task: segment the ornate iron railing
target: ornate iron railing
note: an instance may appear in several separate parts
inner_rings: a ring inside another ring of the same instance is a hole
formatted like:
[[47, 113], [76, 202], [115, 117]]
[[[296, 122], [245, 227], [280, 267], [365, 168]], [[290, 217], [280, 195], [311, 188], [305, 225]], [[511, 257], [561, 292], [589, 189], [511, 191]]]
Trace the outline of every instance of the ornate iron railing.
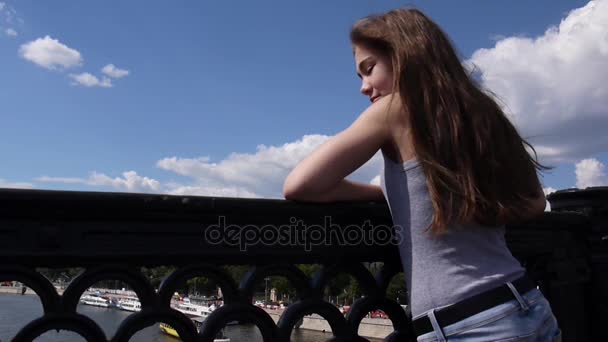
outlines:
[[[367, 203], [305, 204], [279, 200], [218, 198], [188, 196], [0, 189], [0, 281], [20, 281], [35, 291], [41, 299], [44, 315], [26, 324], [12, 341], [30, 341], [52, 329], [72, 330], [90, 341], [127, 341], [140, 330], [155, 323], [164, 322], [174, 327], [183, 341], [210, 341], [228, 323], [235, 320], [257, 325], [264, 341], [289, 341], [294, 326], [305, 315], [316, 313], [325, 318], [331, 327], [334, 341], [367, 341], [356, 333], [362, 320], [371, 310], [381, 309], [389, 315], [394, 331], [384, 341], [409, 341], [413, 339], [408, 316], [398, 303], [386, 297], [386, 289], [392, 278], [401, 271], [397, 249], [390, 242], [390, 215], [385, 204]], [[597, 273], [606, 271], [606, 223], [605, 217], [607, 192], [604, 188], [575, 192], [563, 192], [552, 197], [556, 209], [576, 209], [581, 212], [551, 212], [535, 222], [507, 228], [507, 241], [512, 251], [538, 282], [551, 303], [564, 333], [564, 340], [580, 341], [602, 336], [599, 328], [606, 316], [608, 279]], [[113, 336], [106, 336], [96, 322], [76, 311], [78, 300], [85, 290], [101, 280], [121, 280], [135, 291], [142, 304], [142, 310], [129, 316], [122, 322]], [[222, 290], [224, 305], [213, 311], [199, 332], [185, 315], [169, 306], [174, 290], [195, 276], [214, 279]], [[276, 324], [265, 311], [252, 304], [254, 287], [267, 276], [285, 276], [297, 290], [297, 301], [287, 307]], [[364, 296], [355, 302], [345, 318], [334, 305], [323, 299], [324, 288], [339, 273], [351, 274], [358, 282]], [[46, 278], [36, 271], [36, 267], [81, 267], [86, 270], [72, 280], [61, 296]], [[140, 271], [141, 266], [171, 265], [177, 267], [156, 290]], [[222, 266], [239, 264], [252, 267], [238, 285]], [[323, 264], [312, 277], [307, 277], [295, 264]], [[374, 275], [364, 266], [363, 262], [383, 262], [381, 270]], [[581, 205], [580, 198], [592, 199]]]

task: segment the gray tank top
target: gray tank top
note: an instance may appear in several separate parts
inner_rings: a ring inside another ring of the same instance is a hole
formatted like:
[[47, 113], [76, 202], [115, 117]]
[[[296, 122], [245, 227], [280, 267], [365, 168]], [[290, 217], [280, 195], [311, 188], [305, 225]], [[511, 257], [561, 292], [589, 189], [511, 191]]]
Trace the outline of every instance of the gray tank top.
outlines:
[[524, 274], [525, 270], [512, 255], [506, 245], [504, 226], [490, 228], [479, 225], [455, 225], [449, 228], [447, 233], [435, 239], [431, 238], [430, 233], [424, 231], [432, 221], [433, 209], [425, 177], [421, 166], [416, 159], [409, 160], [402, 164], [393, 161], [383, 153], [384, 161], [384, 169], [381, 175], [381, 187], [390, 209], [398, 240], [401, 260], [404, 270], [413, 318], [417, 318], [433, 308], [441, 308], [516, 279]]

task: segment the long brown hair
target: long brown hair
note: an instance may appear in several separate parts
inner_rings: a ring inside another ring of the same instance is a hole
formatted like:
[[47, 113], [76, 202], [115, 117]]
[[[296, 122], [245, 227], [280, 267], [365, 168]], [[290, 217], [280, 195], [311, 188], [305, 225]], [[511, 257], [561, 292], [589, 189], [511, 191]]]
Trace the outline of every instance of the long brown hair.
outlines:
[[[429, 229], [434, 236], [444, 233], [450, 224], [473, 222], [492, 226], [521, 220], [528, 211], [530, 199], [536, 196], [539, 185], [536, 171], [550, 169], [538, 163], [535, 149], [522, 138], [489, 92], [484, 92], [464, 68], [450, 40], [437, 24], [417, 9], [396, 9], [381, 15], [374, 15], [361, 19], [353, 26], [350, 36], [352, 44], [371, 49], [391, 57], [395, 92], [399, 94], [411, 130], [415, 153], [424, 170], [434, 210], [434, 217]], [[534, 159], [527, 151], [526, 146], [534, 152]]]

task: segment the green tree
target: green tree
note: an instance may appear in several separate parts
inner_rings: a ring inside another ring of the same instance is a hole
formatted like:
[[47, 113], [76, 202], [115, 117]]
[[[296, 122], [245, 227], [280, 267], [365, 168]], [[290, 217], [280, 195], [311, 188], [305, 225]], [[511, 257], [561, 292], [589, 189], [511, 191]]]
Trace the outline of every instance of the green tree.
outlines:
[[275, 288], [277, 292], [277, 297], [281, 299], [283, 298], [288, 299], [288, 301], [292, 302], [297, 300], [297, 292], [295, 288], [291, 282], [285, 278], [283, 277], [277, 279], [278, 286], [275, 287]]
[[389, 300], [394, 300], [401, 304], [407, 304], [407, 291], [405, 279], [405, 275], [402, 273], [398, 273], [391, 281], [387, 287], [386, 296]]

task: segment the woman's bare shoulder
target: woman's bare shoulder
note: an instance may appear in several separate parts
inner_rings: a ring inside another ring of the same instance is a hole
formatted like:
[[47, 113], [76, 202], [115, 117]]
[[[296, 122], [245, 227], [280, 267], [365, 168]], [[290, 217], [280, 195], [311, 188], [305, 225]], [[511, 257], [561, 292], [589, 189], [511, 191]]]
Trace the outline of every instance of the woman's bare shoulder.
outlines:
[[380, 98], [375, 102], [370, 105], [369, 109], [373, 109], [376, 111], [387, 114], [389, 116], [405, 116], [405, 109], [402, 103], [401, 98], [398, 93], [393, 93]]
[[377, 112], [382, 116], [390, 130], [391, 139], [383, 147], [383, 151], [393, 160], [397, 162], [401, 162], [415, 157], [409, 124], [408, 116], [399, 94], [395, 94], [383, 97], [369, 107], [377, 105]]

